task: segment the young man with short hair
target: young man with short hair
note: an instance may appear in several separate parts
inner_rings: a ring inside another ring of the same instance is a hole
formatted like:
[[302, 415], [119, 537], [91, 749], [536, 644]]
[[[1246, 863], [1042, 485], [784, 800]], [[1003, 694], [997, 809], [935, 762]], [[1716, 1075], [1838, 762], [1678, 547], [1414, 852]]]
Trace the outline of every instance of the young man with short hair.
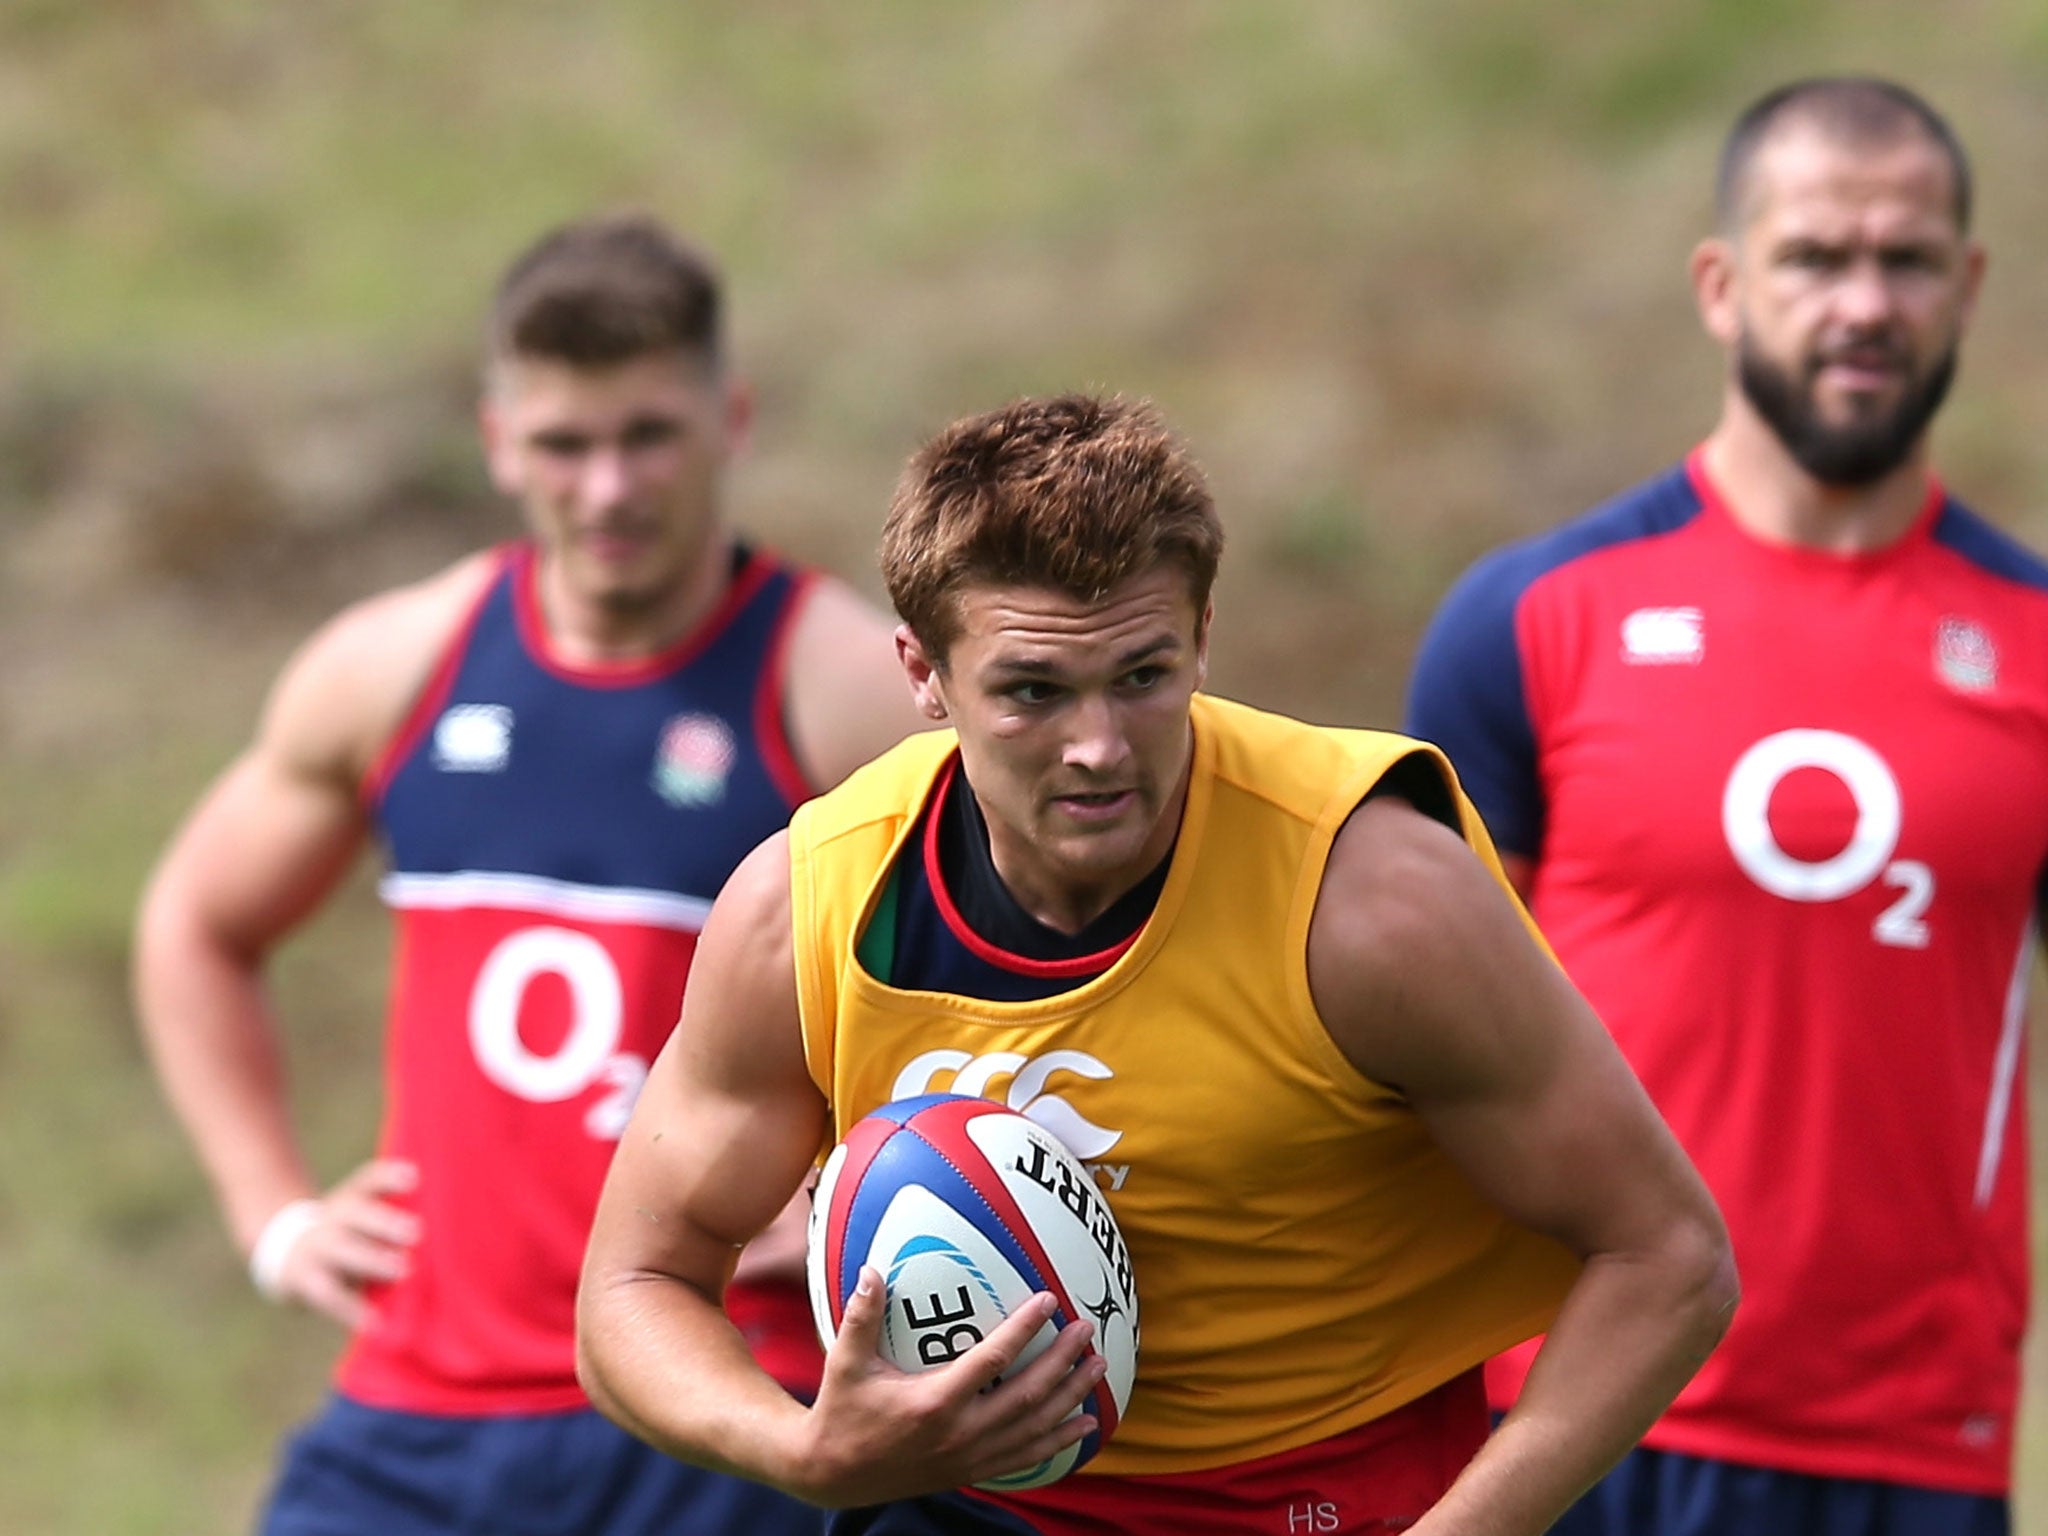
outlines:
[[[254, 742], [205, 795], [161, 861], [140, 913], [135, 981], [144, 1032], [169, 1097], [200, 1153], [261, 1290], [329, 1314], [352, 1331], [328, 1407], [293, 1443], [264, 1521], [265, 1532], [408, 1536], [481, 1530], [611, 1536], [816, 1530], [816, 1514], [771, 1490], [669, 1463], [593, 1414], [574, 1377], [572, 1300], [599, 1183], [647, 1068], [674, 1026], [704, 913], [736, 862], [814, 790], [829, 785], [915, 724], [883, 621], [843, 586], [739, 542], [725, 520], [726, 474], [748, 428], [749, 396], [724, 359], [719, 282], [706, 260], [648, 218], [591, 219], [550, 233], [511, 266], [492, 309], [481, 429], [493, 481], [524, 508], [528, 536], [346, 610], [308, 640], [278, 680]], [[294, 1139], [263, 974], [266, 957], [319, 905], [373, 836], [389, 856], [382, 892], [398, 924], [388, 1030], [388, 1099], [376, 1158], [321, 1193]], [[727, 1303], [764, 1367], [798, 1394], [815, 1390], [819, 1360], [800, 1283], [801, 1226], [789, 1224], [741, 1264]]]
[[[1475, 816], [1432, 747], [1388, 734], [1320, 729], [1201, 694], [1221, 531], [1200, 473], [1149, 407], [1063, 395], [957, 422], [914, 457], [899, 486], [882, 544], [904, 674], [936, 731], [912, 739], [801, 812], [742, 865], [712, 915], [680, 1030], [655, 1066], [600, 1203], [582, 1291], [579, 1340], [594, 1401], [663, 1448], [839, 1508], [836, 1532], [1480, 1531], [1533, 1536], [1635, 1439], [1713, 1346], [1735, 1300], [1725, 1238], [1710, 1201], [1598, 1024], [1524, 925]], [[1135, 1388], [1115, 1439], [1073, 1478], [1023, 1495], [952, 1491], [1035, 1463], [1095, 1427], [1073, 1411], [1102, 1373], [1077, 1320], [1030, 1366], [1005, 1372], [1050, 1315], [1041, 1296], [949, 1366], [909, 1376], [880, 1360], [881, 1276], [865, 1272], [809, 1408], [760, 1373], [719, 1311], [724, 1254], [772, 1218], [830, 1143], [884, 1101], [971, 1082], [976, 1092], [1029, 1083], [1087, 1155], [1129, 1246], [1143, 1320]], [[1490, 1440], [1477, 1369], [1487, 1354], [1549, 1326], [1538, 1387]]]

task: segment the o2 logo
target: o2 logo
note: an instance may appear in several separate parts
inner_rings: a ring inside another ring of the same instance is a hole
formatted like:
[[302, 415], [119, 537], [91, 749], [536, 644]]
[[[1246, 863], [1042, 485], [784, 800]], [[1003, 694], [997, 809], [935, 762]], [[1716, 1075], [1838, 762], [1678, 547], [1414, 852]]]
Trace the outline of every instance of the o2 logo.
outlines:
[[[593, 1104], [583, 1120], [586, 1131], [595, 1139], [615, 1141], [621, 1136], [649, 1069], [644, 1057], [617, 1050], [623, 1023], [623, 992], [614, 960], [604, 947], [586, 933], [544, 926], [521, 930], [498, 942], [480, 969], [470, 1001], [468, 1029], [473, 1055], [487, 1079], [528, 1103], [554, 1103], [573, 1097], [598, 1082], [612, 1090]], [[543, 974], [559, 977], [570, 990], [570, 1028], [551, 1052], [536, 1053], [519, 1037], [519, 1009], [530, 985]]]
[[[1747, 749], [1731, 771], [1722, 799], [1722, 825], [1728, 845], [1739, 866], [1760, 888], [1790, 901], [1813, 902], [1841, 900], [1879, 879], [1902, 894], [1876, 918], [1871, 933], [1877, 942], [1895, 947], [1925, 948], [1931, 935], [1924, 917], [1935, 896], [1936, 880], [1929, 866], [1917, 860], [1892, 858], [1902, 827], [1902, 801], [1897, 779], [1878, 752], [1850, 735], [1818, 729], [1791, 729], [1768, 736]], [[1830, 858], [1812, 862], [1789, 855], [1778, 843], [1769, 824], [1769, 801], [1780, 782], [1791, 772], [1810, 768], [1829, 772], [1848, 790], [1857, 813], [1849, 843]]]

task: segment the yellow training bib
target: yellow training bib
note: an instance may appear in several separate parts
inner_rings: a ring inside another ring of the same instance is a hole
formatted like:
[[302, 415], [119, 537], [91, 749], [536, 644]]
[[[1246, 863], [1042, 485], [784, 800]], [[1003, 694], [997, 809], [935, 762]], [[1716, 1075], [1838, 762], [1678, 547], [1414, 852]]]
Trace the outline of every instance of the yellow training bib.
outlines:
[[[1029, 1112], [1088, 1163], [1129, 1244], [1143, 1323], [1137, 1383], [1120, 1432], [1086, 1472], [1142, 1476], [1231, 1464], [1314, 1442], [1381, 1416], [1546, 1327], [1578, 1267], [1563, 1248], [1506, 1220], [1448, 1161], [1398, 1092], [1360, 1076], [1330, 1039], [1311, 1002], [1305, 954], [1309, 922], [1333, 839], [1353, 809], [1395, 764], [1421, 753], [1453, 780], [1435, 748], [1389, 733], [1321, 728], [1197, 695], [1190, 788], [1170, 869], [1153, 914], [1131, 948], [1103, 975], [1048, 1000], [1003, 1003], [889, 987], [863, 972], [854, 952], [863, 922], [956, 743], [949, 731], [915, 737], [798, 812], [790, 830], [795, 960], [809, 1071], [832, 1106], [835, 1137], [880, 1103], [929, 1091], [975, 1092]], [[1477, 813], [1456, 793], [1465, 838], [1499, 871]]]

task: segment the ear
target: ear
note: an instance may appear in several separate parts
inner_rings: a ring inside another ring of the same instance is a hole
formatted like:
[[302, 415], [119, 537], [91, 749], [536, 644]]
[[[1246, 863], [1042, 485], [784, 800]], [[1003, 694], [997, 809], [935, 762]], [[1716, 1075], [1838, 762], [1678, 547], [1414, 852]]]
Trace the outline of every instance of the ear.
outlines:
[[1985, 275], [1987, 255], [1985, 248], [1981, 242], [1972, 240], [1965, 245], [1965, 286], [1961, 317], [1966, 321], [1972, 316]]
[[756, 399], [751, 385], [743, 379], [732, 378], [723, 385], [723, 412], [728, 453], [738, 453], [750, 444], [755, 417]]
[[1703, 240], [1694, 248], [1687, 266], [1702, 324], [1710, 336], [1727, 348], [1734, 348], [1739, 336], [1741, 325], [1736, 276], [1736, 252], [1727, 239], [1717, 235]]
[[1206, 683], [1209, 649], [1209, 638], [1214, 616], [1214, 603], [1212, 599], [1205, 607], [1197, 626], [1195, 669], [1195, 687], [1199, 690]]
[[509, 498], [520, 499], [524, 492], [524, 478], [521, 472], [512, 431], [506, 419], [504, 405], [488, 387], [478, 406], [478, 428], [487, 469], [495, 489]]
[[945, 721], [950, 714], [944, 694], [944, 680], [940, 665], [931, 658], [908, 624], [898, 624], [894, 634], [897, 655], [910, 686], [913, 699], [920, 712], [934, 721]]

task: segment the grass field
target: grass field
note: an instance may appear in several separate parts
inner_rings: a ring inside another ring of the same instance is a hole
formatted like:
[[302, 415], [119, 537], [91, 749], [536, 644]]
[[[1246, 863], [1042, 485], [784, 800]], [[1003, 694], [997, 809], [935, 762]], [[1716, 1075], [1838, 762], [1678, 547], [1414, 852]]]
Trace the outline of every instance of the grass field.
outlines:
[[[1903, 74], [1948, 108], [1977, 154], [1991, 281], [1939, 444], [1946, 478], [2009, 527], [2048, 546], [2048, 289], [2032, 279], [2048, 224], [2048, 22], [2030, 5], [1958, 0], [1935, 28], [1920, 4], [1358, 4], [784, 4], [254, 6], [229, 0], [9, 0], [0, 15], [0, 1009], [0, 1530], [82, 1536], [233, 1531], [244, 1526], [278, 1434], [315, 1400], [334, 1341], [324, 1326], [256, 1303], [142, 1064], [124, 991], [128, 919], [141, 875], [178, 813], [244, 735], [268, 678], [318, 613], [511, 527], [487, 495], [468, 433], [474, 335], [496, 268], [543, 224], [601, 205], [646, 204], [696, 232], [730, 267], [740, 353], [763, 394], [761, 433], [736, 489], [748, 524], [868, 585], [876, 522], [902, 454], [940, 421], [1031, 388], [1096, 384], [1157, 397], [1209, 467], [1231, 530], [1213, 675], [1220, 690], [1336, 722], [1389, 722], [1418, 626], [1452, 573], [1497, 538], [1546, 524], [1669, 461], [1706, 427], [1718, 382], [1681, 281], [1724, 120], [1751, 95], [1791, 73], [1866, 68]], [[382, 928], [365, 878], [285, 954], [278, 977], [309, 1145], [329, 1173], [363, 1155], [375, 1120]], [[2030, 1398], [2021, 1529], [2048, 1533], [2048, 1443]]]

